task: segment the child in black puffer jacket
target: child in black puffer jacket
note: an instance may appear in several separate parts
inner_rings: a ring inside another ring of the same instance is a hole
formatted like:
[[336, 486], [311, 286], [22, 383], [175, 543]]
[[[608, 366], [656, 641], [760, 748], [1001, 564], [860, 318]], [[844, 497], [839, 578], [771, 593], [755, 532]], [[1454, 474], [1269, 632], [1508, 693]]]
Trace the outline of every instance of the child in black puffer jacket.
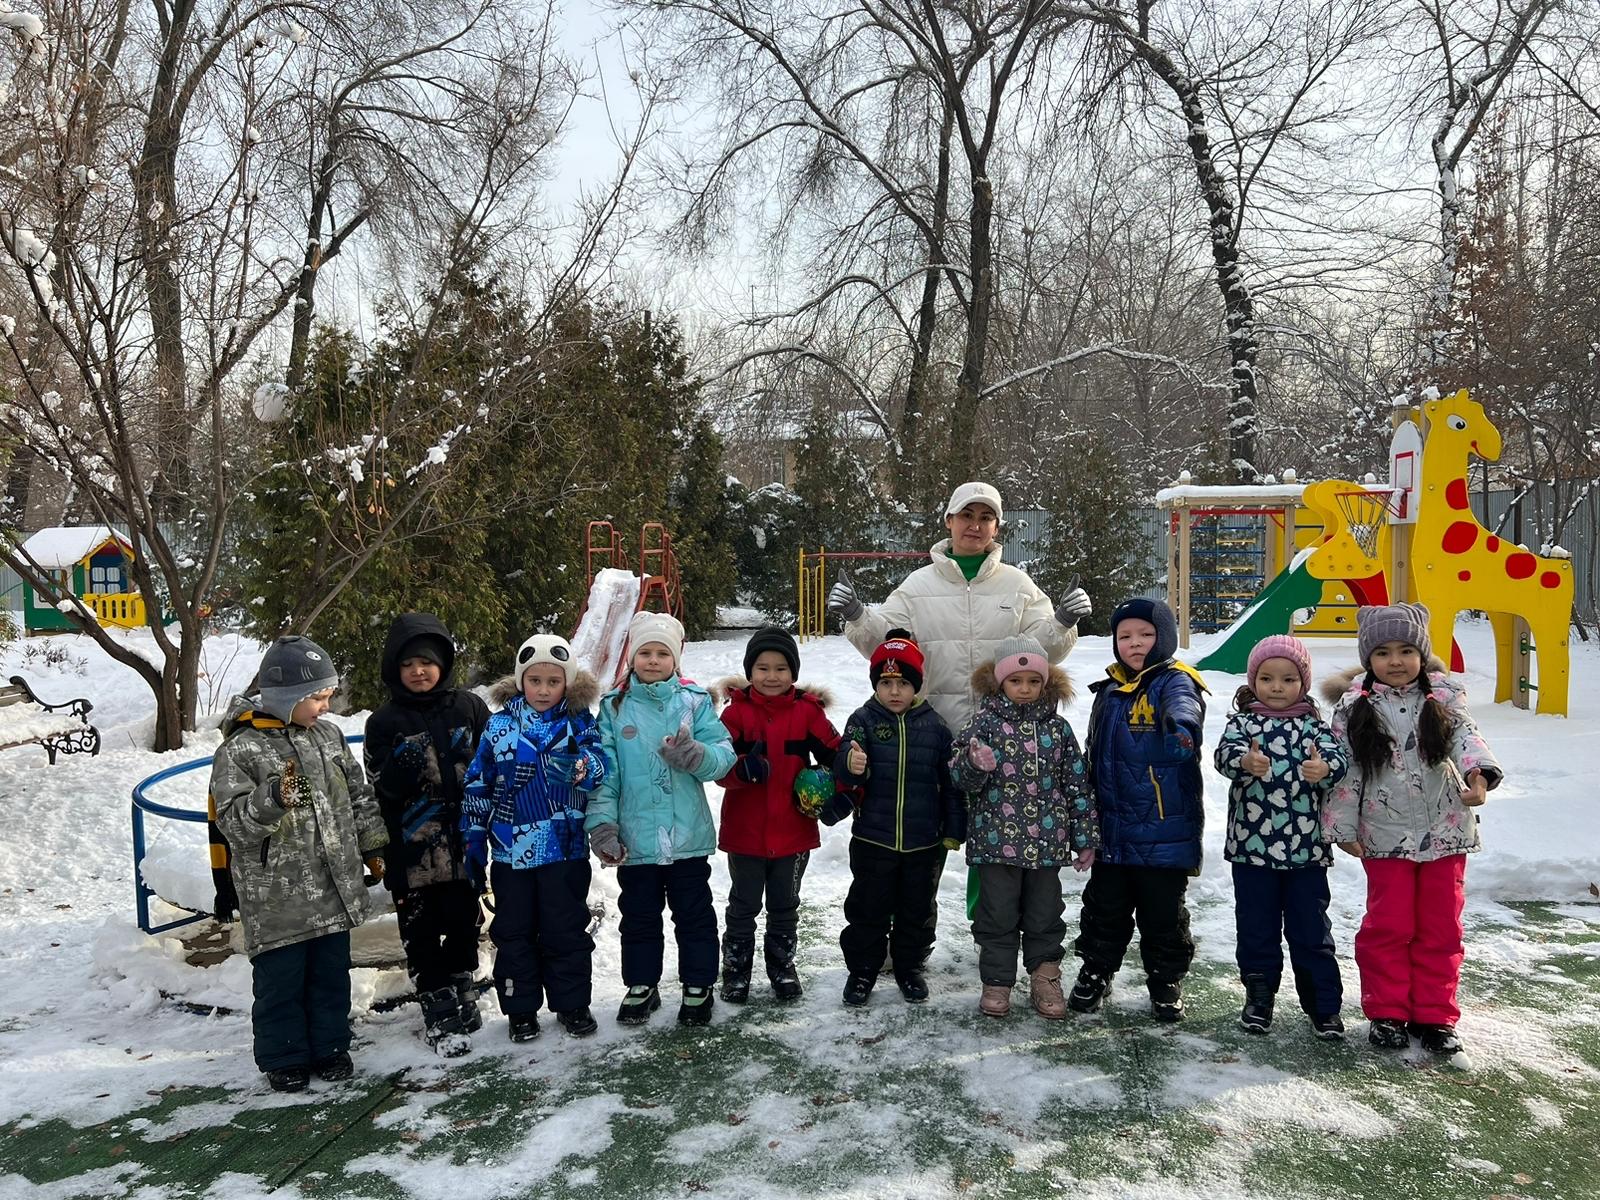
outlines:
[[406, 612], [392, 622], [381, 661], [381, 676], [392, 697], [367, 718], [364, 747], [365, 765], [390, 834], [385, 882], [393, 893], [407, 966], [422, 1008], [426, 1040], [441, 1056], [456, 1057], [470, 1050], [470, 1033], [482, 1026], [475, 975], [479, 962], [479, 934], [483, 919], [478, 897], [482, 881], [471, 879], [459, 830], [464, 777], [489, 716], [487, 704], [472, 691], [451, 686], [455, 652], [449, 631], [436, 616]]
[[[958, 849], [966, 837], [966, 803], [949, 776], [952, 733], [931, 706], [916, 697], [923, 681], [923, 655], [906, 630], [893, 630], [869, 658], [874, 696], [848, 719], [834, 770], [842, 786], [863, 790], [855, 814], [850, 852], [852, 882], [843, 908], [847, 923], [839, 938], [849, 973], [842, 998], [853, 1006], [866, 1004], [887, 951], [892, 953], [896, 981], [907, 1003], [921, 1003], [929, 997], [922, 967], [933, 945], [933, 911], [946, 850]], [[849, 810], [840, 804], [822, 818], [832, 825]]]

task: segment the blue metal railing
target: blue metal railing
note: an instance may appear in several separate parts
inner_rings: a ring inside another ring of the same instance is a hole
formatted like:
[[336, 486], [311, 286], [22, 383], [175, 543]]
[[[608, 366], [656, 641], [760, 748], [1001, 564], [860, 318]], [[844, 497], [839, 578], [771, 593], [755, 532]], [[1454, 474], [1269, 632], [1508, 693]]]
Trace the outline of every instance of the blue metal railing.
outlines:
[[[139, 928], [147, 934], [156, 934], [204, 919], [210, 913], [197, 913], [152, 927], [149, 901], [156, 893], [144, 881], [140, 867], [146, 854], [145, 815], [192, 823], [204, 823], [209, 819], [206, 809], [190, 809], [159, 803], [146, 794], [148, 789], [173, 777], [211, 765], [214, 759], [206, 757], [166, 768], [140, 781], [132, 790], [132, 845], [137, 921]], [[346, 734], [345, 741], [352, 745], [363, 742], [363, 734]]]

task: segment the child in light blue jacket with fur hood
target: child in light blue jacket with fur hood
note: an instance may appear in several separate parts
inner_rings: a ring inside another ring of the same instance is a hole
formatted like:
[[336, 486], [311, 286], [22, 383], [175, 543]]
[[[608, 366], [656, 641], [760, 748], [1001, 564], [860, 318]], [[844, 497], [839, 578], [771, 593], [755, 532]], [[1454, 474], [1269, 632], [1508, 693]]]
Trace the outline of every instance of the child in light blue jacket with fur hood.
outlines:
[[629, 625], [630, 672], [623, 684], [602, 697], [599, 719], [602, 748], [611, 768], [588, 804], [586, 824], [591, 847], [604, 863], [618, 867], [622, 972], [628, 991], [617, 1016], [620, 1024], [643, 1024], [660, 1005], [659, 987], [664, 955], [663, 908], [671, 907], [684, 995], [677, 1019], [686, 1025], [705, 1025], [710, 1021], [719, 955], [718, 934], [710, 884], [710, 856], [716, 851], [716, 834], [704, 786], [728, 774], [737, 756], [708, 692], [679, 678], [684, 626], [668, 614], [639, 612]]

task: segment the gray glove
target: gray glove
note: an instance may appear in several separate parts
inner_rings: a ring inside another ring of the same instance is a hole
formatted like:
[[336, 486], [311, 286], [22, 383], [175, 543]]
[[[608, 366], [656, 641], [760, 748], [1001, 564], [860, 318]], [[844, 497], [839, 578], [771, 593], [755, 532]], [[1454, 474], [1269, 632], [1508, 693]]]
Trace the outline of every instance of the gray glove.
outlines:
[[827, 610], [837, 613], [847, 622], [858, 620], [864, 612], [864, 607], [857, 595], [848, 571], [841, 568], [838, 578], [829, 591], [826, 603]]
[[669, 766], [692, 773], [698, 770], [705, 757], [705, 747], [694, 739], [688, 726], [683, 724], [674, 735], [664, 739], [659, 752], [662, 758]]
[[1068, 629], [1072, 628], [1084, 617], [1088, 616], [1092, 611], [1092, 605], [1089, 596], [1081, 587], [1073, 587], [1060, 601], [1055, 610], [1055, 618], [1059, 624]]
[[589, 832], [588, 839], [590, 848], [603, 862], [615, 865], [620, 864], [627, 858], [627, 851], [620, 841], [619, 829], [616, 824], [607, 823], [598, 826]]

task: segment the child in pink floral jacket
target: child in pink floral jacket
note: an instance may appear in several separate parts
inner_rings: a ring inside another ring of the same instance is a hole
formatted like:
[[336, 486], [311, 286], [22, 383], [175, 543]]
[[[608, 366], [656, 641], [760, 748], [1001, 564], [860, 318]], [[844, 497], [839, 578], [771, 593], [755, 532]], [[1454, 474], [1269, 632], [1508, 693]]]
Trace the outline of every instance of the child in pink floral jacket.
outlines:
[[982, 664], [973, 676], [973, 688], [984, 699], [977, 713], [953, 743], [952, 780], [968, 794], [969, 820], [967, 859], [979, 876], [972, 931], [979, 947], [982, 1013], [1005, 1017], [1016, 978], [1019, 940], [1034, 1010], [1051, 1020], [1067, 1014], [1059, 976], [1066, 930], [1059, 871], [1070, 863], [1078, 871], [1088, 870], [1099, 842], [1099, 822], [1078, 741], [1057, 707], [1071, 696], [1071, 685], [1062, 669], [1049, 664], [1040, 645], [1031, 638], [1015, 637], [999, 644], [994, 662]]

